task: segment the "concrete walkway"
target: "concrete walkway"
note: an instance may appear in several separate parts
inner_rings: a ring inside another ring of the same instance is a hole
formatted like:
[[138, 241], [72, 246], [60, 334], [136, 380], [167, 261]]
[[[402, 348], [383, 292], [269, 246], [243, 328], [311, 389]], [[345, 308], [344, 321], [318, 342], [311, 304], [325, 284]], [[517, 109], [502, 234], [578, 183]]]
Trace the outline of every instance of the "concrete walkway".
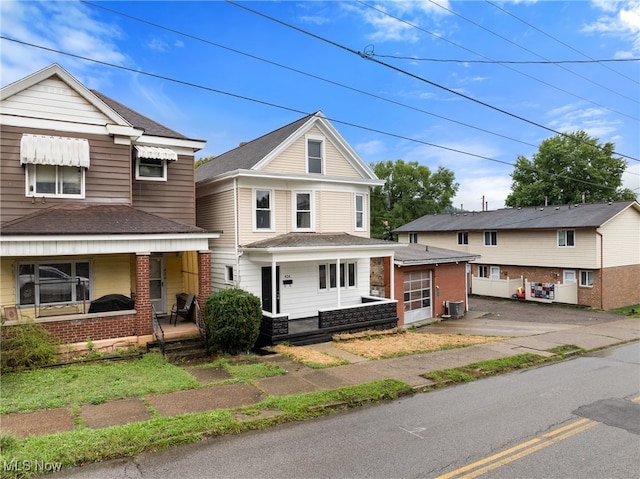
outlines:
[[312, 369], [279, 355], [268, 356], [265, 360], [277, 362], [288, 371], [285, 375], [258, 379], [253, 386], [242, 383], [228, 384], [215, 384], [229, 377], [227, 372], [220, 368], [208, 368], [189, 371], [200, 381], [211, 386], [198, 389], [146, 396], [144, 401], [139, 398], [124, 398], [97, 405], [83, 405], [75, 415], [70, 407], [24, 413], [7, 414], [0, 417], [2, 430], [19, 436], [42, 435], [72, 430], [79, 421], [92, 429], [149, 420], [154, 414], [167, 416], [218, 409], [231, 409], [257, 403], [269, 396], [278, 396], [316, 391], [360, 384], [382, 379], [395, 379], [406, 383], [417, 390], [431, 383], [420, 375], [430, 371], [462, 366], [479, 361], [507, 357], [528, 352], [549, 356], [548, 350], [563, 345], [574, 345], [587, 350], [598, 349], [640, 339], [640, 318], [607, 317], [606, 321], [593, 320], [595, 324], [571, 324], [552, 322], [548, 323], [491, 319], [491, 313], [470, 311], [465, 318], [419, 327], [418, 331], [432, 333], [491, 335], [507, 336], [511, 338], [498, 342], [382, 360], [368, 360], [333, 347], [331, 343], [306, 346], [347, 360], [350, 364], [326, 369]]

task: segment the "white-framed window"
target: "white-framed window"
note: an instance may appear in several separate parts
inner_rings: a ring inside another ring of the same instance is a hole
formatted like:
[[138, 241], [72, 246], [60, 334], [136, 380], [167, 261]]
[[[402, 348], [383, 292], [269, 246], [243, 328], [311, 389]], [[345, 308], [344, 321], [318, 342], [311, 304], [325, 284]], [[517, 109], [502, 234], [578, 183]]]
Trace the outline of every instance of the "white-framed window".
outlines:
[[487, 246], [497, 246], [497, 231], [485, 231], [484, 234], [484, 245]]
[[75, 198], [84, 198], [85, 194], [85, 168], [80, 167], [55, 165], [33, 164], [28, 164], [26, 167], [26, 196], [62, 197]]
[[136, 157], [136, 167], [135, 176], [136, 180], [153, 181], [167, 181], [167, 160], [156, 158], [144, 158]]
[[254, 215], [255, 219], [254, 224], [255, 230], [273, 230], [273, 190], [257, 189], [254, 192]]
[[457, 233], [457, 244], [460, 245], [468, 245], [468, 232], [466, 231], [461, 231]]
[[583, 287], [593, 287], [594, 283], [594, 276], [593, 271], [580, 271], [580, 281], [579, 285]]
[[484, 278], [488, 278], [489, 276], [489, 267], [486, 265], [478, 265], [478, 277]]
[[408, 236], [409, 243], [418, 243], [418, 233], [414, 233], [416, 232], [412, 233], [409, 233]]
[[89, 260], [63, 261], [45, 261], [18, 263], [16, 268], [17, 274], [16, 283], [17, 299], [16, 303], [20, 305], [45, 304], [61, 304], [87, 301], [91, 300], [91, 266]]
[[225, 282], [228, 283], [235, 283], [234, 266], [232, 265], [226, 265], [225, 268]]
[[337, 274], [338, 270], [335, 263], [325, 264], [320, 264], [318, 270], [318, 286], [320, 290], [335, 289], [339, 283], [341, 288], [353, 288], [357, 286], [357, 263], [353, 262], [348, 262], [344, 263], [340, 263], [339, 276]]
[[491, 266], [490, 269], [490, 278], [493, 279], [500, 279], [500, 268], [497, 266]]
[[307, 173], [313, 173], [324, 174], [324, 143], [321, 138], [307, 137]]
[[360, 194], [355, 194], [355, 230], [365, 230], [365, 215], [364, 208], [365, 200], [364, 195]]
[[576, 274], [575, 270], [563, 270], [563, 284], [567, 284], [576, 283]]
[[575, 247], [575, 230], [562, 230], [558, 230], [557, 234], [558, 242], [558, 247]]
[[293, 219], [296, 230], [308, 231], [312, 231], [314, 228], [313, 201], [313, 192], [295, 192], [293, 196], [293, 202], [294, 200], [293, 208], [295, 217]]

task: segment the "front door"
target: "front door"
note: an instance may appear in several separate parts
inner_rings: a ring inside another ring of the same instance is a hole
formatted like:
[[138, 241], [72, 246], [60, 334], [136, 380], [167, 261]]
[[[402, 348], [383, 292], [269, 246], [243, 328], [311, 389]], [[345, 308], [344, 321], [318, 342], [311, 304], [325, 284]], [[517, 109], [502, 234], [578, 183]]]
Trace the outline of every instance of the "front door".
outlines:
[[154, 306], [157, 313], [166, 313], [166, 305], [164, 288], [164, 259], [163, 255], [151, 255], [149, 262], [149, 288], [151, 304]]
[[[262, 310], [274, 313], [272, 305], [272, 293], [273, 289], [272, 280], [272, 267], [262, 267], [261, 273], [262, 279]], [[276, 309], [275, 314], [280, 313], [280, 299], [279, 276], [280, 266], [276, 266]]]

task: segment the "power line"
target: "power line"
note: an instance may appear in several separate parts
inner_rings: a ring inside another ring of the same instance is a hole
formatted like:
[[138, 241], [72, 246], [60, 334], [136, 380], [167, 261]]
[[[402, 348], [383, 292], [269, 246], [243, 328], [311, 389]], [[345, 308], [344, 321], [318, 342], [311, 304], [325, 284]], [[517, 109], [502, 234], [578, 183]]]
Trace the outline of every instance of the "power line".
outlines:
[[[316, 34], [290, 24], [283, 21], [229, 0], [224, 0], [230, 4], [272, 21], [329, 44], [348, 52], [400, 73], [448, 92], [454, 95], [459, 96], [473, 102], [494, 110], [511, 117], [551, 132], [558, 135], [578, 141], [583, 141], [569, 134], [558, 131], [495, 106], [429, 80], [412, 73], [366, 55], [366, 54]], [[639, 159], [613, 151], [613, 154], [630, 159], [634, 161], [640, 161]]]
[[[488, 0], [484, 0], [488, 3], [497, 9], [514, 18], [523, 23], [531, 28], [552, 39], [560, 44], [589, 59], [596, 62], [601, 63], [602, 61], [595, 60], [588, 55], [542, 30], [539, 28], [529, 23], [503, 8], [496, 4]], [[625, 75], [611, 68], [606, 65], [601, 65], [605, 68], [616, 74], [633, 82], [637, 84], [640, 84], [638, 80]], [[614, 60], [617, 61], [626, 61], [627, 59], [622, 59], [620, 60]], [[636, 59], [628, 59], [632, 61]]]
[[452, 63], [475, 64], [514, 64], [521, 65], [536, 64], [545, 65], [568, 64], [588, 64], [608, 62], [636, 62], [640, 61], [640, 58], [620, 59], [581, 60], [533, 61], [490, 60], [474, 60], [452, 59], [424, 58], [412, 56], [387, 55], [379, 54], [374, 52], [366, 53], [372, 56], [382, 58], [389, 58], [405, 60], [432, 62]]
[[[187, 81], [128, 67], [90, 58], [11, 38], [0, 34], [0, 39], [43, 50], [63, 55], [140, 75], [146, 76], [185, 86], [219, 94], [295, 113], [301, 115], [308, 116], [312, 113], [289, 107], [221, 90]], [[468, 152], [454, 148], [448, 147], [401, 135], [333, 118], [327, 117], [329, 121], [347, 126], [428, 146], [468, 156], [514, 167], [517, 165], [506, 161]], [[601, 184], [581, 180], [554, 173], [549, 173], [559, 178], [571, 179], [576, 182], [601, 188]], [[618, 191], [614, 187], [607, 187], [613, 191]], [[590, 146], [597, 147], [595, 144]]]
[[[548, 59], [533, 51], [513, 41], [474, 21], [469, 19], [462, 15], [432, 0], [428, 0], [429, 2], [462, 19], [509, 43], [539, 58], [546, 60]], [[604, 85], [598, 83], [583, 75], [577, 73], [560, 65], [555, 65], [567, 72], [589, 82], [606, 90], [621, 97], [639, 104], [637, 99], [626, 96]], [[603, 105], [598, 105], [603, 107]]]
[[[470, 49], [429, 31], [424, 29], [419, 26], [391, 14], [377, 7], [368, 4], [361, 0], [355, 0], [359, 3], [367, 7], [385, 15], [429, 35], [441, 41], [444, 41], [456, 47], [467, 51], [473, 54], [489, 60], [494, 60]], [[506, 64], [499, 64], [503, 67], [537, 82], [564, 93], [612, 112], [629, 118], [639, 122], [640, 119], [634, 117], [610, 108], [593, 101], [540, 79], [516, 69]]]

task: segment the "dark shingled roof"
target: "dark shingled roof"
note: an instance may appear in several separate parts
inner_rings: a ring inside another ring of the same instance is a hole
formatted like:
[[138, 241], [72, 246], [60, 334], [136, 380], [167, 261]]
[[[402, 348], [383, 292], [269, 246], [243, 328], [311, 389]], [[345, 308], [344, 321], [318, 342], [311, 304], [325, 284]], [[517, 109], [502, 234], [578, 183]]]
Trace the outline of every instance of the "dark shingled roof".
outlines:
[[0, 235], [72, 235], [95, 234], [177, 234], [202, 233], [206, 231], [197, 227], [176, 222], [139, 210], [127, 205], [99, 204], [83, 204], [76, 203], [55, 205], [17, 219], [4, 223], [0, 229]]
[[394, 230], [396, 232], [433, 232], [489, 230], [544, 229], [567, 228], [578, 228], [599, 227], [628, 207], [634, 205], [640, 212], [640, 205], [633, 201], [619, 202], [520, 208], [511, 208], [480, 212], [472, 212], [452, 214], [426, 215]]
[[243, 144], [234, 149], [222, 154], [198, 167], [195, 172], [196, 182], [215, 177], [221, 174], [239, 169], [250, 169], [276, 148], [300, 128], [316, 114], [306, 116], [289, 124], [258, 138]]
[[185, 136], [173, 130], [158, 123], [143, 115], [95, 90], [90, 91], [99, 98], [134, 127], [143, 130], [146, 135], [180, 139], [190, 139]]
[[276, 237], [255, 242], [244, 246], [244, 248], [279, 248], [310, 247], [333, 247], [356, 246], [368, 246], [387, 245], [391, 247], [398, 244], [391, 242], [378, 239], [355, 236], [345, 233], [287, 233]]
[[396, 249], [394, 260], [400, 262], [407, 264], [422, 264], [445, 263], [460, 261], [470, 261], [479, 258], [479, 254], [468, 253], [414, 243], [401, 248]]

